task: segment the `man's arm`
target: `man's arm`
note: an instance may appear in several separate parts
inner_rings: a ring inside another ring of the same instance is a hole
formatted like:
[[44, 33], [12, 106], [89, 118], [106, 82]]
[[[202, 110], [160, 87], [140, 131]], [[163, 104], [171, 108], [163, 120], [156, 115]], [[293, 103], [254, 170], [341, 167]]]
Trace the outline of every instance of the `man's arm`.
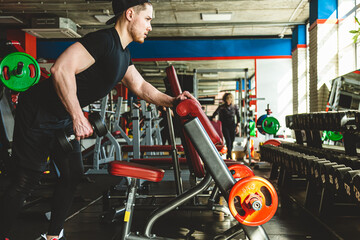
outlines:
[[58, 95], [60, 99], [69, 113], [73, 121], [73, 126], [75, 134], [78, 140], [92, 135], [93, 130], [88, 120], [85, 118], [78, 100], [76, 92], [77, 92], [75, 75], [83, 71], [92, 65], [95, 61], [93, 57], [89, 53], [80, 43], [75, 43], [65, 50], [56, 61], [52, 67], [51, 71], [55, 88]]
[[130, 65], [122, 81], [125, 86], [129, 88], [132, 92], [140, 98], [150, 103], [154, 103], [156, 105], [162, 106], [171, 107], [175, 105], [176, 101], [184, 100], [188, 98], [196, 100], [189, 92], [185, 91], [180, 95], [176, 97], [172, 97], [168, 95], [161, 92], [149, 83], [143, 79], [143, 78], [137, 70], [134, 65]]

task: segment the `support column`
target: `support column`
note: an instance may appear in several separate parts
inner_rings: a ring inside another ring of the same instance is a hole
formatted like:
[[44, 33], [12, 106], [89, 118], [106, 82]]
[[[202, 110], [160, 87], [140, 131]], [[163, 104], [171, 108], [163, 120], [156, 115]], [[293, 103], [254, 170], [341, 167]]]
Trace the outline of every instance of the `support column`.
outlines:
[[292, 43], [292, 56], [293, 78], [293, 114], [300, 113], [305, 113], [309, 111], [308, 102], [308, 75], [307, 52], [306, 27], [305, 25], [299, 25], [293, 30]]
[[12, 40], [20, 42], [21, 46], [25, 51], [25, 53], [26, 53], [30, 55], [35, 59], [37, 58], [37, 52], [36, 41], [36, 37], [33, 36], [27, 33], [20, 30], [8, 30], [6, 33], [7, 37], [6, 35], [7, 40]]
[[310, 77], [309, 86], [310, 112], [313, 112], [325, 110], [329, 94], [330, 85], [330, 81], [338, 76], [338, 29], [337, 25], [338, 21], [337, 10], [337, 0], [312, 0], [310, 3], [310, 20], [309, 37]]

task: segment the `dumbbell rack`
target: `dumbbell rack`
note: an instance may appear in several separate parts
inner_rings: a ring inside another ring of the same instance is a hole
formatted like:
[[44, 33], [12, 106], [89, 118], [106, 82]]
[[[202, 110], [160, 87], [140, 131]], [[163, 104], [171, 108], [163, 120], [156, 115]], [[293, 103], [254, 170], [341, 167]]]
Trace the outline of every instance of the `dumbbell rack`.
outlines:
[[356, 148], [356, 144], [359, 140], [358, 136], [360, 132], [360, 111], [341, 111], [337, 112], [321, 112], [302, 114], [298, 114], [286, 116], [286, 126], [289, 128], [294, 130], [296, 139], [296, 143], [303, 145], [306, 141], [306, 145], [310, 147], [322, 148], [322, 143], [321, 139], [320, 132], [325, 130], [330, 131], [338, 131], [343, 134], [345, 153], [348, 155], [354, 156], [357, 155]]
[[[267, 145], [260, 146], [262, 160], [272, 163], [271, 179], [277, 179], [279, 190], [288, 194], [308, 212], [315, 217], [323, 221], [327, 222], [329, 216], [358, 216], [360, 212], [360, 208], [355, 206], [360, 206], [360, 158], [357, 152], [356, 145], [359, 140], [359, 122], [360, 111], [351, 111], [331, 112], [321, 112], [306, 114], [297, 114], [286, 117], [286, 126], [295, 131], [296, 139], [296, 143], [283, 143], [278, 147]], [[322, 145], [320, 132], [325, 130], [342, 132], [343, 138], [344, 150], [339, 147]], [[331, 227], [326, 225], [336, 235], [337, 233]]]

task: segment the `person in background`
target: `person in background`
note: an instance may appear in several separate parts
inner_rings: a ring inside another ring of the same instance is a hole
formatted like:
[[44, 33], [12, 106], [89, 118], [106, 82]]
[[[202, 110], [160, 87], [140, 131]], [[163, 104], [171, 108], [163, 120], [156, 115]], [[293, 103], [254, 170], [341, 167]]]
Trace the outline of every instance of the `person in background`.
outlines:
[[[232, 159], [231, 154], [233, 146], [233, 143], [235, 139], [235, 135], [239, 133], [240, 117], [239, 110], [237, 106], [233, 104], [234, 100], [233, 94], [229, 93], [225, 93], [223, 96], [223, 104], [220, 105], [213, 114], [211, 118], [214, 122], [216, 116], [219, 115], [219, 119], [222, 123], [222, 131], [226, 142], [227, 152], [227, 159]], [[236, 122], [235, 120], [236, 117]]]

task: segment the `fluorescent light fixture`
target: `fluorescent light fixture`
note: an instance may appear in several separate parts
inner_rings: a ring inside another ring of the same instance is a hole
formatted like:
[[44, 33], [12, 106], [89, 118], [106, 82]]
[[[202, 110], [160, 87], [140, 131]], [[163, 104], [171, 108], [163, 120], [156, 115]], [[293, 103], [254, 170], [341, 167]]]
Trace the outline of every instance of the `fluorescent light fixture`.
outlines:
[[5, 24], [23, 24], [23, 21], [13, 16], [0, 16], [0, 23]]
[[142, 68], [141, 71], [145, 73], [145, 72], [148, 73], [152, 73], [156, 72], [156, 73], [160, 72], [164, 72], [159, 70], [160, 69], [150, 68]]
[[201, 19], [204, 21], [227, 21], [231, 20], [232, 14], [233, 13], [201, 13]]
[[114, 15], [94, 15], [95, 18], [101, 23], [106, 23], [110, 18], [114, 17]]
[[216, 73], [204, 73], [200, 76], [207, 78], [214, 78], [218, 77], [218, 74]]

